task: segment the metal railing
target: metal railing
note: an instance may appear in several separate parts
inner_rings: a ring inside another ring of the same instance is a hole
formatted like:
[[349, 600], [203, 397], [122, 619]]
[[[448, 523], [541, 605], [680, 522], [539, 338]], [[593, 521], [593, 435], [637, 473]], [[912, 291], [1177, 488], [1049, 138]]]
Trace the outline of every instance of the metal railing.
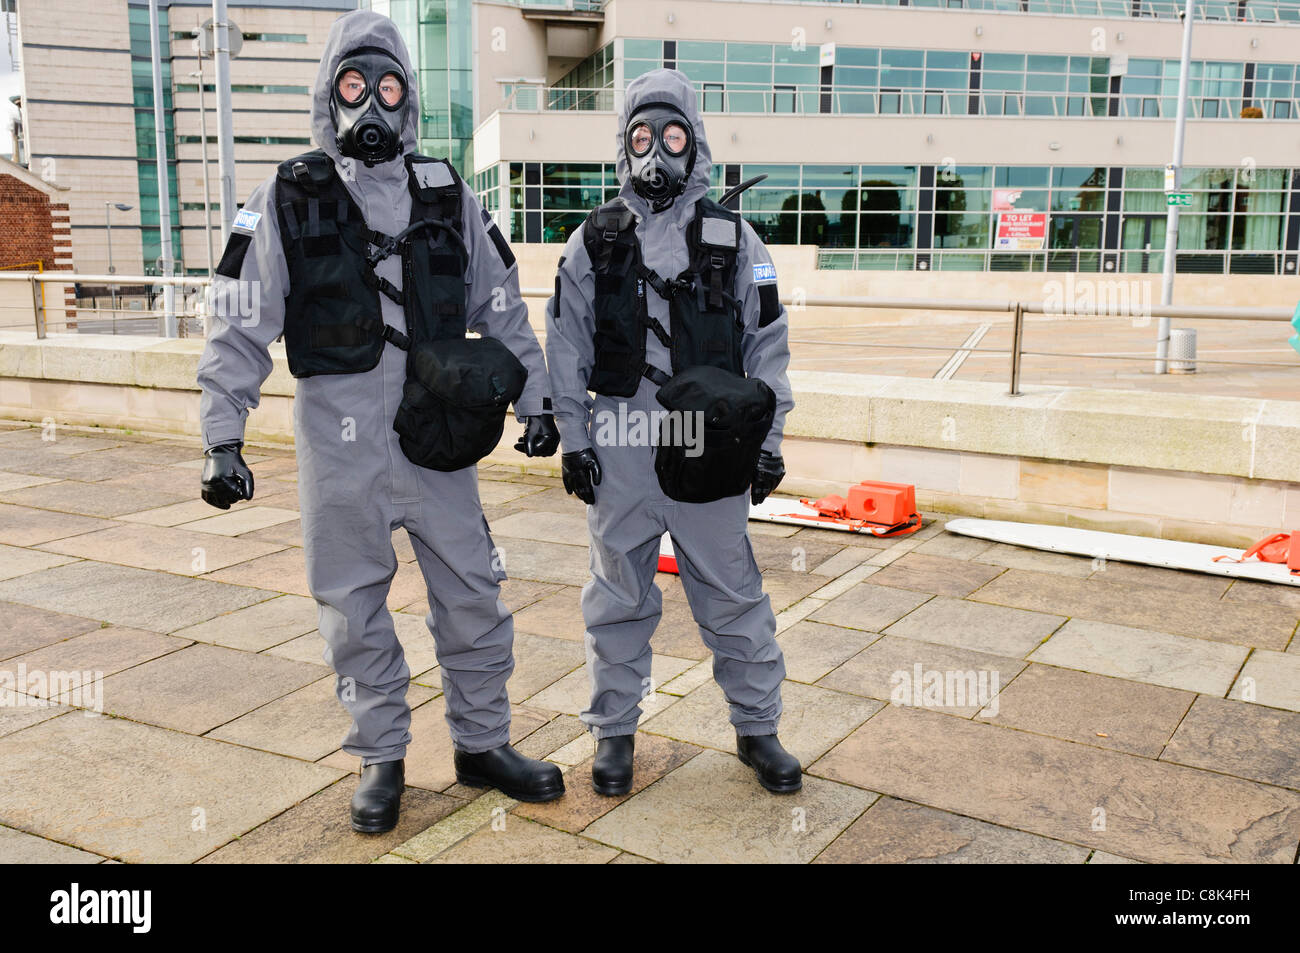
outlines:
[[[1009, 395], [1021, 395], [1021, 364], [1024, 357], [1053, 357], [1132, 361], [1154, 360], [1154, 355], [1123, 355], [1027, 350], [1023, 346], [1025, 316], [1032, 313], [1058, 319], [1101, 318], [1139, 320], [1167, 317], [1183, 320], [1290, 322], [1295, 314], [1291, 309], [1205, 306], [1165, 306], [1140, 304], [1136, 309], [1115, 298], [1108, 299], [1103, 308], [1080, 307], [1070, 302], [1057, 307], [1050, 303], [1005, 299], [896, 298], [861, 296], [805, 296], [785, 295], [780, 298], [783, 305], [800, 308], [838, 308], [1011, 314], [1011, 348], [984, 348], [976, 346], [945, 346], [813, 340], [790, 337], [789, 343], [808, 346], [942, 352], [947, 353], [1006, 355], [1009, 363]], [[1281, 362], [1243, 361], [1197, 358], [1196, 363], [1235, 366], [1291, 368], [1300, 371], [1299, 353], [1295, 361]], [[554, 290], [549, 288], [528, 288], [521, 291], [523, 298], [550, 298]], [[846, 325], [839, 328], [867, 327]]]
[[[1067, 248], [1012, 252], [989, 249], [922, 249], [902, 248], [843, 249], [818, 248], [816, 255], [817, 270], [1029, 272], [1040, 273], [1069, 272], [1118, 276], [1159, 275], [1163, 266], [1163, 249], [1109, 249]], [[1178, 274], [1211, 274], [1296, 275], [1284, 251], [1244, 251], [1180, 250], [1175, 261]], [[1107, 270], [1107, 258], [1115, 256], [1116, 271]]]
[[[903, 88], [876, 86], [822, 86], [814, 84], [711, 83], [693, 80], [702, 113], [764, 115], [936, 116], [1044, 119], [1170, 119], [1176, 112], [1176, 96], [1152, 93], [1118, 92], [1016, 91]], [[571, 88], [532, 84], [502, 83], [510, 89], [498, 111], [510, 113], [563, 112], [614, 112], [619, 108], [624, 90], [613, 88]], [[1204, 121], [1300, 120], [1300, 98], [1243, 98], [1239, 96], [1190, 96], [1188, 117]], [[1243, 107], [1259, 108], [1262, 117], [1241, 117]], [[979, 111], [970, 113], [970, 99], [976, 99]], [[1065, 80], [1064, 76], [1052, 74], [1052, 79]]]
[[[1063, 297], [1061, 303], [998, 299], [897, 298], [861, 296], [782, 296], [782, 303], [792, 308], [869, 309], [1008, 314], [1012, 316], [1011, 347], [947, 346], [790, 338], [791, 343], [803, 346], [955, 352], [964, 356], [975, 353], [1005, 355], [1009, 362], [1009, 394], [1019, 395], [1023, 357], [1054, 357], [1133, 361], [1147, 360], [1147, 356], [1025, 350], [1023, 344], [1025, 317], [1032, 314], [1063, 320], [1094, 318], [1141, 320], [1169, 317], [1184, 320], [1290, 322], [1294, 315], [1291, 309], [1206, 306], [1159, 306], [1140, 301], [1133, 307], [1127, 295], [1102, 294], [1100, 289], [1094, 298], [1100, 306], [1083, 307]], [[34, 326], [36, 339], [45, 339], [51, 325], [49, 311], [64, 311], [64, 307], [44, 305], [41, 290], [49, 283], [86, 287], [96, 284], [146, 287], [154, 303], [161, 299], [163, 286], [177, 286], [182, 293], [176, 295], [178, 327], [200, 338], [205, 331], [207, 278], [200, 276], [163, 277], [0, 272], [0, 287], [29, 285], [31, 308], [23, 325], [3, 323], [5, 327]], [[1241, 361], [1197, 358], [1197, 363], [1234, 366], [1291, 368], [1300, 371], [1300, 355], [1292, 362]], [[158, 306], [130, 319], [153, 323], [123, 333], [161, 333], [165, 316]], [[77, 309], [76, 326], [64, 328], [82, 333], [104, 333], [104, 329], [93, 326], [95, 319], [82, 321], [80, 313], [101, 313], [101, 308]], [[520, 294], [526, 299], [546, 299], [554, 293], [552, 288], [524, 288]], [[870, 325], [843, 325], [840, 330], [866, 327]]]
[[[756, 2], [777, 3], [796, 2], [932, 9], [986, 13], [1173, 20], [1178, 18], [1185, 5], [1177, 0], [908, 0], [904, 3], [899, 0], [715, 0], [715, 2]], [[1198, 21], [1290, 25], [1300, 23], [1300, 0], [1202, 0], [1195, 7]]]
[[[179, 337], [202, 337], [207, 317], [207, 290], [210, 280], [205, 276], [146, 276], [90, 274], [63, 272], [0, 272], [0, 287], [5, 293], [0, 299], [0, 328], [34, 327], [38, 339], [45, 338], [48, 331], [165, 336], [167, 312], [164, 307], [164, 287], [175, 287], [173, 310]], [[21, 294], [12, 292], [22, 284], [28, 284], [30, 297], [20, 303]], [[73, 304], [65, 304], [68, 290], [72, 292]]]

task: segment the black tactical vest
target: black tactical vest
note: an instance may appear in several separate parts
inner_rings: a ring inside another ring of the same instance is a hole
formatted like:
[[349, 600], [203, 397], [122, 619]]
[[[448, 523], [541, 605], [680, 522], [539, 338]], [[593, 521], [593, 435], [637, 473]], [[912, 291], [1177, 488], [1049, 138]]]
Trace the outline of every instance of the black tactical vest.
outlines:
[[[285, 301], [284, 337], [290, 371], [295, 378], [326, 374], [354, 374], [375, 368], [388, 341], [406, 350], [414, 344], [465, 337], [465, 276], [468, 264], [462, 233], [460, 178], [448, 162], [411, 154], [405, 158], [412, 201], [409, 227], [396, 237], [371, 230], [325, 152], [316, 150], [279, 164], [274, 198], [291, 289]], [[375, 274], [374, 265], [395, 252], [402, 254], [404, 287], [400, 290]], [[406, 334], [383, 324], [379, 296], [381, 292], [404, 307]]]
[[[642, 375], [662, 386], [669, 376], [646, 362], [646, 333], [653, 333], [670, 352], [673, 374], [697, 366], [710, 366], [744, 376], [742, 352], [743, 318], [740, 303], [734, 295], [741, 217], [706, 197], [696, 203], [696, 216], [686, 231], [691, 263], [678, 277], [666, 280], [645, 266], [635, 231], [636, 218], [620, 198], [594, 210], [584, 224], [584, 244], [592, 262], [594, 274], [595, 356], [588, 389], [605, 396], [628, 397], [635, 395]], [[647, 313], [646, 283], [670, 303], [671, 334]]]

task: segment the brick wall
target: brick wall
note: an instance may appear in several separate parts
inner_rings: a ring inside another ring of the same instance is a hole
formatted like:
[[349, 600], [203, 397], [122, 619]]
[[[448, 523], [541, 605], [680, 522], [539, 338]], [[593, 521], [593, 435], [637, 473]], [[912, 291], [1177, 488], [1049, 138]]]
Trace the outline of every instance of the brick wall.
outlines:
[[[40, 261], [42, 271], [72, 270], [72, 255], [69, 206], [66, 202], [57, 201], [43, 191], [9, 174], [0, 173], [0, 270], [36, 270], [34, 263]], [[69, 328], [75, 327], [75, 316], [73, 290], [69, 285], [63, 293], [65, 312], [63, 322], [58, 321], [54, 314], [46, 313], [47, 322], [52, 325], [65, 324]], [[47, 309], [55, 301], [59, 285], [47, 287], [46, 302]]]

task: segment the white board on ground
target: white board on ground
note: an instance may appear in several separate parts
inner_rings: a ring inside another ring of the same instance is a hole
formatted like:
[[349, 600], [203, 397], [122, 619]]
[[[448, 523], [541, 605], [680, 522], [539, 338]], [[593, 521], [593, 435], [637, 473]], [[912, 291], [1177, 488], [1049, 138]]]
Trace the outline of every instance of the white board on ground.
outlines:
[[1253, 558], [1248, 562], [1214, 561], [1217, 555], [1239, 560], [1244, 551], [1227, 547], [1048, 525], [970, 518], [957, 518], [948, 521], [944, 527], [950, 532], [997, 542], [1086, 557], [1145, 564], [1163, 568], [1191, 571], [1291, 585], [1300, 587], [1300, 576], [1292, 575], [1284, 564], [1259, 562]]

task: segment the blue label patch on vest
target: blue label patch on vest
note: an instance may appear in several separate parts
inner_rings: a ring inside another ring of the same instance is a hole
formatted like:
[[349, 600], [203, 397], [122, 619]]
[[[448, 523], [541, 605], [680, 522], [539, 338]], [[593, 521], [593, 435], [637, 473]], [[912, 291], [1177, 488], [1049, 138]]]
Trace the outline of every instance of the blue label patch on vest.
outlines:
[[255, 230], [263, 213], [254, 212], [249, 210], [239, 210], [231, 227], [250, 232]]
[[775, 282], [777, 277], [774, 264], [770, 263], [756, 263], [752, 265], [753, 273], [753, 279], [756, 284]]

